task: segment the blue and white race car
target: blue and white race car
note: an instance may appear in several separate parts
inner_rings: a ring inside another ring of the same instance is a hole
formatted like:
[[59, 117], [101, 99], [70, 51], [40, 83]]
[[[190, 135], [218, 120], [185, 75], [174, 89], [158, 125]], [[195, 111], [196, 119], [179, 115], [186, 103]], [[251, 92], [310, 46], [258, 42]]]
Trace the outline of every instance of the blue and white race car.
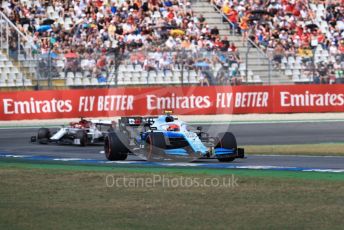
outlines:
[[123, 117], [119, 119], [118, 126], [114, 132], [109, 132], [105, 139], [104, 150], [107, 160], [114, 161], [125, 160], [130, 153], [138, 156], [149, 161], [164, 161], [168, 160], [187, 161], [193, 161], [199, 159], [217, 159], [222, 162], [228, 162], [232, 161], [236, 158], [244, 158], [244, 149], [238, 148], [235, 136], [231, 132], [219, 133], [216, 137], [212, 137], [207, 133], [202, 131], [202, 126], [195, 129], [184, 122], [168, 114], [157, 117]]

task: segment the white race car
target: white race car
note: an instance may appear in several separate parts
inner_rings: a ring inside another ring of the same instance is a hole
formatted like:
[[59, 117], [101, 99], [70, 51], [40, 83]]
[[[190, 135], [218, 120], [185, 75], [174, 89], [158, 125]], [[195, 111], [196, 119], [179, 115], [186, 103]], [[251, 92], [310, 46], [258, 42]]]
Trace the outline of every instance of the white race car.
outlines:
[[103, 145], [106, 136], [109, 132], [114, 130], [116, 123], [111, 120], [88, 120], [81, 118], [80, 122], [72, 122], [66, 127], [63, 126], [54, 133], [50, 129], [46, 128], [39, 128], [37, 136], [31, 136], [31, 142], [37, 142], [41, 144], [47, 144], [52, 142], [60, 144], [72, 144], [76, 145], [85, 146], [91, 144], [102, 143]]

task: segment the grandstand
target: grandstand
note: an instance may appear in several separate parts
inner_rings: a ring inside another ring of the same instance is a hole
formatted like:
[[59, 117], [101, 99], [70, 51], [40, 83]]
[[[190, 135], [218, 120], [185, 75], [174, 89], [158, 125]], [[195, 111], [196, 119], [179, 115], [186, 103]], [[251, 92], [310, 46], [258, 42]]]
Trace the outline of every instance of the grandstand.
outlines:
[[[255, 2], [251, 5], [244, 1], [211, 1], [230, 19], [233, 12], [239, 15], [238, 23], [246, 18], [249, 24], [249, 39], [253, 42], [269, 56], [274, 61], [275, 69], [281, 71], [280, 81], [284, 76], [290, 79], [295, 83], [316, 83], [320, 81], [327, 83], [341, 82], [341, 75], [343, 67], [343, 54], [340, 50], [343, 45], [343, 2], [329, 1], [325, 3], [302, 1], [274, 1], [267, 2]], [[317, 71], [324, 65], [329, 67], [326, 73]], [[334, 72], [329, 71], [334, 65], [338, 66], [338, 70]], [[233, 28], [235, 21], [230, 23]]]
[[[343, 77], [344, 55], [344, 40], [343, 3], [336, 1], [318, 2], [293, 0], [288, 1], [274, 0], [266, 2], [260, 1], [196, 0], [192, 1], [182, 0], [167, 1], [151, 0], [138, 1], [134, 0], [123, 1], [61, 0], [48, 1], [44, 0], [9, 0], [1, 2], [0, 23], [0, 87], [10, 89], [25, 87], [31, 88], [112, 86], [131, 85], [175, 85], [186, 84], [190, 85], [229, 84], [277, 84], [340, 83]], [[242, 26], [247, 23], [247, 30]]]

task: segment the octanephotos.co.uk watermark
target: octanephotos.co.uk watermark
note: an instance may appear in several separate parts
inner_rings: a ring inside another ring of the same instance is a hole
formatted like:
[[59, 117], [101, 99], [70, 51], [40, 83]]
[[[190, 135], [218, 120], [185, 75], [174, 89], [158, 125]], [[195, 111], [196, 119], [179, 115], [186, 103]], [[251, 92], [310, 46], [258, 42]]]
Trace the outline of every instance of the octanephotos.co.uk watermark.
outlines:
[[107, 187], [112, 188], [152, 188], [156, 187], [173, 188], [190, 188], [194, 187], [207, 188], [213, 187], [214, 188], [234, 188], [239, 186], [238, 179], [235, 175], [231, 175], [220, 177], [204, 177], [178, 176], [174, 177], [156, 174], [146, 177], [140, 177], [120, 176], [109, 174], [105, 178], [105, 182]]

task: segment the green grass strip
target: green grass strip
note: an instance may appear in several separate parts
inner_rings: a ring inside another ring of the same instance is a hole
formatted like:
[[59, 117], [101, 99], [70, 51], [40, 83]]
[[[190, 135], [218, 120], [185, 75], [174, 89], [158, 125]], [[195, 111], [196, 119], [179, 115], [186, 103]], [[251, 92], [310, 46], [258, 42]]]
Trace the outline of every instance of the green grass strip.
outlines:
[[165, 167], [158, 167], [119, 165], [106, 165], [102, 166], [86, 164], [84, 165], [77, 165], [69, 163], [58, 164], [42, 162], [31, 162], [20, 160], [12, 160], [8, 161], [0, 160], [0, 168], [29, 169], [57, 170], [82, 171], [97, 171], [103, 172], [103, 171], [135, 173], [163, 173], [186, 174], [188, 175], [193, 174], [216, 175], [225, 175], [232, 174], [240, 176], [259, 177], [278, 177], [294, 179], [326, 180], [344, 181], [344, 173], [318, 172], [281, 171], [277, 170], [241, 169], [220, 169], [198, 168], [176, 167], [167, 168]]

